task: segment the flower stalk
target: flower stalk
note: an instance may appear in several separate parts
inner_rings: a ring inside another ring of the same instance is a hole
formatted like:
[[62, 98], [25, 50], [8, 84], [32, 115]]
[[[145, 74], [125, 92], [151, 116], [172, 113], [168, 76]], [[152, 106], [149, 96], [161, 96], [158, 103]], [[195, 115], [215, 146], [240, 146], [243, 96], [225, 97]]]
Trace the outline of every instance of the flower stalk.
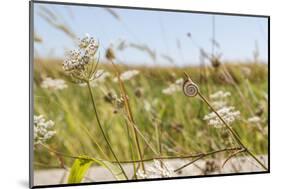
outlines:
[[121, 164], [114, 151], [113, 150], [113, 149], [103, 129], [100, 121], [99, 118], [96, 107], [94, 99], [92, 90], [91, 89], [90, 81], [89, 79], [86, 83], [89, 90], [90, 95], [92, 104], [94, 111], [97, 122], [100, 130], [109, 148], [109, 149], [114, 157], [114, 158], [118, 164], [122, 172], [126, 179], [128, 179], [128, 178]]
[[[121, 78], [120, 73], [116, 65], [115, 65], [112, 60], [111, 62], [116, 72], [118, 81], [120, 85], [120, 89], [124, 100], [125, 105], [125, 109], [127, 114], [130, 125], [136, 125], [133, 118], [132, 111], [130, 107], [129, 100], [128, 101], [126, 90]], [[144, 173], [146, 173], [145, 168], [145, 166], [142, 160], [142, 154], [139, 140], [137, 131], [135, 127], [133, 126], [133, 131], [136, 145], [138, 152], [139, 159], [141, 160], [141, 166]]]

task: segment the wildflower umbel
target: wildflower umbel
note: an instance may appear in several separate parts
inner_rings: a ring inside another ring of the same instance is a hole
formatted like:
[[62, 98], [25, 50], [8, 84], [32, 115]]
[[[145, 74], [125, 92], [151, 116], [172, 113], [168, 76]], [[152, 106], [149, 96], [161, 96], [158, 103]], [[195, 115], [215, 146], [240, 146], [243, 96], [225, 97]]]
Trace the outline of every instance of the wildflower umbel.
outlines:
[[41, 86], [43, 88], [57, 90], [61, 90], [66, 88], [68, 87], [64, 80], [60, 79], [54, 79], [50, 77], [47, 77], [42, 81]]
[[74, 78], [79, 80], [83, 80], [88, 79], [89, 75], [91, 76], [93, 70], [92, 70], [87, 66], [90, 64], [95, 60], [95, 55], [97, 51], [99, 46], [96, 40], [92, 37], [87, 36], [80, 40], [79, 41], [79, 45], [78, 43], [79, 48], [71, 51], [66, 54], [66, 57], [63, 63], [63, 69]]
[[231, 95], [231, 93], [229, 92], [219, 91], [215, 93], [210, 95], [210, 98], [213, 100], [223, 99]]
[[170, 84], [168, 87], [163, 89], [162, 92], [163, 94], [170, 95], [176, 92], [181, 91], [183, 82], [184, 82], [182, 78], [177, 80], [176, 79], [175, 83]]
[[[230, 124], [234, 122], [240, 116], [240, 112], [236, 110], [234, 110], [236, 109], [232, 106], [228, 107], [224, 107], [218, 110], [217, 113], [224, 119], [226, 123]], [[204, 120], [208, 121], [208, 124], [217, 128], [219, 128], [223, 127], [224, 124], [217, 115], [213, 112], [204, 117]]]
[[[130, 70], [123, 72], [120, 76], [120, 78], [122, 81], [129, 80], [134, 77], [140, 73], [139, 70]], [[114, 78], [114, 82], [117, 82], [118, 80], [118, 78]]]
[[34, 115], [34, 143], [35, 145], [40, 143], [44, 143], [55, 135], [56, 132], [52, 130], [54, 126], [54, 122], [51, 120], [46, 121], [43, 115], [39, 115], [39, 116]]
[[231, 93], [227, 91], [226, 92], [222, 91], [219, 91], [210, 95], [210, 99], [212, 104], [215, 109], [219, 109], [224, 107], [227, 106], [228, 103], [227, 100], [228, 97], [231, 96]]
[[146, 169], [146, 173], [145, 173], [141, 170], [140, 169], [137, 173], [137, 176], [142, 179], [153, 178], [163, 178], [172, 177], [173, 175], [173, 170], [166, 164], [162, 163], [162, 166], [161, 163], [159, 160], [154, 160], [154, 162], [151, 166]]

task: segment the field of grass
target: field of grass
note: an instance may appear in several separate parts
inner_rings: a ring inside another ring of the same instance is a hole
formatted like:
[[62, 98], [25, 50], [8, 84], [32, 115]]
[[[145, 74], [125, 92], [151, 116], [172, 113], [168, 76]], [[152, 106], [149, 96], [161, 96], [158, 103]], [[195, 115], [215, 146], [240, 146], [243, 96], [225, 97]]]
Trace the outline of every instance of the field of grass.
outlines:
[[[203, 118], [211, 111], [199, 97], [187, 97], [181, 90], [168, 95], [161, 91], [180, 78], [185, 79], [183, 72], [187, 72], [200, 89], [201, 93], [207, 98], [218, 91], [227, 91], [232, 94], [227, 99], [228, 104], [235, 107], [241, 113], [239, 119], [230, 125], [238, 133], [243, 143], [256, 155], [268, 154], [268, 71], [267, 64], [249, 63], [232, 63], [224, 64], [218, 68], [193, 66], [195, 67], [160, 67], [156, 65], [151, 67], [117, 65], [121, 72], [128, 70], [138, 70], [139, 74], [129, 80], [124, 81], [135, 124], [144, 137], [139, 138], [140, 144], [143, 154], [143, 158], [150, 158], [156, 155], [151, 151], [151, 147], [164, 156], [191, 154], [216, 150], [235, 146], [234, 142], [224, 128], [216, 128], [209, 126]], [[46, 119], [53, 120], [56, 133], [48, 142], [49, 147], [64, 154], [79, 155], [86, 155], [104, 160], [107, 155], [110, 160], [114, 159], [98, 128], [96, 120], [90, 100], [88, 88], [70, 81], [63, 71], [62, 66], [62, 60], [36, 59], [34, 63], [34, 115], [44, 115]], [[137, 154], [137, 149], [132, 144], [133, 139], [128, 136], [128, 126], [126, 122], [127, 118], [123, 108], [117, 107], [116, 103], [111, 103], [109, 93], [120, 96], [119, 82], [114, 82], [115, 74], [113, 67], [106, 63], [100, 63], [98, 68], [110, 73], [109, 77], [92, 88], [101, 123], [119, 160], [132, 160], [132, 155]], [[34, 165], [36, 169], [51, 168], [59, 165], [58, 157], [51, 153], [43, 147], [38, 146], [35, 151]], [[40, 87], [45, 77], [65, 80], [68, 87], [62, 90], [53, 90]], [[261, 118], [260, 124], [250, 123], [247, 119], [255, 115]], [[65, 158], [62, 162], [71, 167], [73, 159]], [[98, 145], [103, 149], [106, 155], [100, 151]], [[151, 146], [147, 147], [147, 141]]]

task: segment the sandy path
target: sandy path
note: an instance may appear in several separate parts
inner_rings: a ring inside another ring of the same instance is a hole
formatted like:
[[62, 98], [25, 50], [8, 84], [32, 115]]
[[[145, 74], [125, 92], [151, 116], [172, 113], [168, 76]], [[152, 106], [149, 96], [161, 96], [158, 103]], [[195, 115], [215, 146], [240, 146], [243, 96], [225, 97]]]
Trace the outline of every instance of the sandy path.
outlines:
[[[246, 157], [241, 157], [237, 158], [232, 158], [222, 169], [221, 166], [224, 160], [218, 160], [214, 161], [208, 160], [200, 160], [193, 164], [183, 169], [182, 169], [181, 173], [175, 174], [175, 176], [189, 176], [211, 174], [227, 173], [248, 172], [252, 172], [263, 171], [253, 160], [252, 158]], [[35, 171], [34, 176], [34, 185], [47, 185], [65, 183], [69, 171], [62, 169], [51, 169], [49, 170], [43, 170]], [[92, 166], [94, 167], [90, 168], [84, 181], [85, 182], [111, 181], [115, 179], [110, 172], [102, 167], [96, 166]], [[172, 160], [163, 161], [173, 168], [177, 168], [189, 162], [189, 160], [178, 159]], [[129, 164], [124, 164], [124, 168], [126, 173], [131, 177], [133, 173], [133, 166]], [[260, 156], [261, 161], [267, 165], [268, 161], [267, 156]], [[149, 166], [153, 162], [149, 162], [144, 165]]]

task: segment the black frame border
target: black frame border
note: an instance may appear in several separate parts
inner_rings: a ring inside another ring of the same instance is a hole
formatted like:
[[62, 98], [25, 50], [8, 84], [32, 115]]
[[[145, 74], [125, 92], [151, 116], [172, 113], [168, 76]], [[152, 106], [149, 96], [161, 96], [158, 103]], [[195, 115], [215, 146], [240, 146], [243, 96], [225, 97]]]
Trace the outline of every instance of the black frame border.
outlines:
[[[146, 7], [121, 6], [117, 5], [92, 4], [86, 3], [82, 3], [62, 2], [52, 1], [30, 0], [29, 3], [29, 188], [49, 188], [58, 187], [79, 186], [92, 185], [109, 184], [128, 183], [152, 181], [163, 181], [180, 179], [201, 178], [220, 177], [229, 176], [250, 175], [265, 174], [270, 173], [270, 110], [270, 16], [268, 15], [249, 14], [239, 13], [214, 12], [204, 11], [199, 11], [176, 9], [150, 8]], [[112, 8], [142, 10], [153, 11], [176, 12], [202, 14], [220, 15], [227, 16], [237, 16], [252, 17], [267, 18], [268, 24], [268, 34], [267, 38], [268, 42], [268, 102], [268, 171], [248, 172], [235, 173], [217, 174], [207, 175], [189, 176], [185, 176], [166, 178], [145, 179], [133, 180], [109, 181], [92, 182], [72, 184], [62, 184], [44, 185], [40, 185], [34, 186], [33, 153], [33, 114], [34, 114], [33, 107], [33, 73], [34, 51], [34, 45], [33, 41], [34, 37], [34, 4], [50, 4], [80, 6], [91, 7]]]

